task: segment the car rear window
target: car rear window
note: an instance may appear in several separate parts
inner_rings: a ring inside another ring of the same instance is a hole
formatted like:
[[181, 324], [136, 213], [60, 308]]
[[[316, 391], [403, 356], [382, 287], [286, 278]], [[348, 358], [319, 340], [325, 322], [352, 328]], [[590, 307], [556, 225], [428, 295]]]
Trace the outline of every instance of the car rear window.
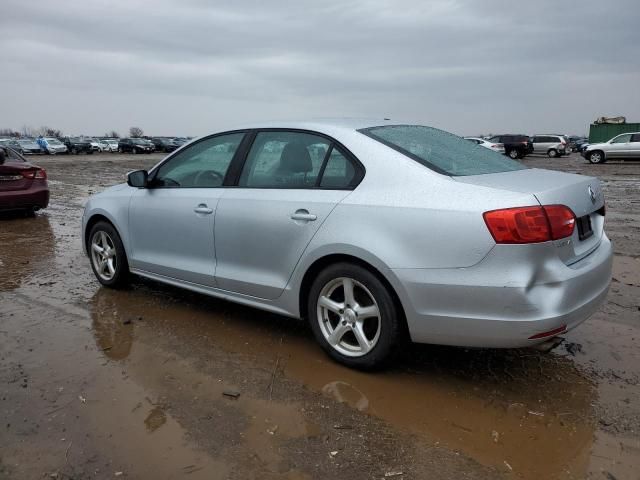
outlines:
[[439, 173], [451, 176], [465, 176], [505, 172], [525, 169], [525, 166], [498, 153], [464, 139], [448, 132], [430, 127], [411, 125], [398, 125], [367, 128], [359, 131], [431, 169]]

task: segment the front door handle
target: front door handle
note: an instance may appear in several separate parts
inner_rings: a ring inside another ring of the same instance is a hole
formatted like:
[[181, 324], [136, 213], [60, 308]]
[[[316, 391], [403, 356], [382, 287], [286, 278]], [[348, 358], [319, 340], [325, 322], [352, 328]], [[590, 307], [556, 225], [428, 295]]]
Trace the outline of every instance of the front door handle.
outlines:
[[203, 203], [198, 205], [198, 206], [194, 208], [194, 212], [200, 214], [211, 214], [213, 213], [213, 209], [209, 208], [206, 204]]
[[308, 212], [308, 210], [304, 209], [300, 209], [293, 213], [290, 218], [293, 220], [298, 221], [315, 221], [317, 218], [317, 216]]

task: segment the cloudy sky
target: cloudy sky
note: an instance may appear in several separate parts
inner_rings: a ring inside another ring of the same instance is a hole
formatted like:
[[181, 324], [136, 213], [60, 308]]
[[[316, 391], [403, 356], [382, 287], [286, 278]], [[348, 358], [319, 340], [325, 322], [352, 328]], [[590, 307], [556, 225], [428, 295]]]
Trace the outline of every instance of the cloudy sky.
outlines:
[[462, 134], [506, 132], [586, 133], [590, 122], [599, 116], [626, 115], [629, 121], [640, 121], [640, 3], [636, 0], [542, 0], [523, 2], [508, 0], [348, 0], [284, 1], [136, 0], [118, 1], [66, 0], [0, 0], [0, 128], [50, 125], [71, 134], [102, 134], [112, 128], [124, 134], [133, 124], [154, 135], [200, 135], [247, 121], [290, 118], [337, 117], [382, 117], [428, 124]]

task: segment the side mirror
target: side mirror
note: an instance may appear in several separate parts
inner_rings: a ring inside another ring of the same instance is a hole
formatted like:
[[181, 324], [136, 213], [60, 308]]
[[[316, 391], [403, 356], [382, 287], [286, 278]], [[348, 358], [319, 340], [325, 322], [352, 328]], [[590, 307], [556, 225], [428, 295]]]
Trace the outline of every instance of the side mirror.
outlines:
[[127, 173], [127, 184], [132, 187], [141, 188], [146, 188], [148, 184], [148, 172], [145, 170], [139, 170], [135, 171]]

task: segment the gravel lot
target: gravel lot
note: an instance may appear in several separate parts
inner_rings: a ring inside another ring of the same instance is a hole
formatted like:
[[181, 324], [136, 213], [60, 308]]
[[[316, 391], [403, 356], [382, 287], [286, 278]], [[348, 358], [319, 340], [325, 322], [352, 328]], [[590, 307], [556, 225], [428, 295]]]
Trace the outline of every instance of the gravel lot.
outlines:
[[[640, 479], [640, 162], [590, 165], [577, 155], [557, 159], [529, 156], [526, 165], [598, 176], [603, 180], [607, 204], [607, 230], [615, 246], [614, 278], [606, 305], [549, 354], [531, 350], [476, 350], [414, 345], [386, 372], [369, 374], [349, 370], [329, 361], [314, 343], [310, 331], [300, 322], [142, 280], [122, 292], [100, 288], [82, 251], [79, 237], [82, 208], [87, 196], [122, 180], [126, 171], [152, 166], [161, 155], [107, 155], [48, 157], [34, 159], [48, 170], [52, 192], [51, 207], [31, 218], [4, 215], [0, 226], [0, 479], [72, 478], [307, 479], [347, 478], [352, 479], [395, 478]], [[224, 393], [240, 393], [236, 399]]]

